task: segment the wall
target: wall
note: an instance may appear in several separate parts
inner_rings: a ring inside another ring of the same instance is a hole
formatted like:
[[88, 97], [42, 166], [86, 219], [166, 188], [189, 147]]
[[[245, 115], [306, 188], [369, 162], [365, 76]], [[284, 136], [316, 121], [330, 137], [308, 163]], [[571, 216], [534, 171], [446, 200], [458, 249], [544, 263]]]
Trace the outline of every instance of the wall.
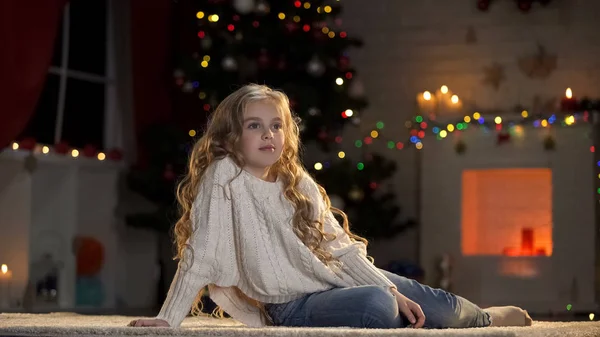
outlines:
[[[518, 104], [531, 105], [534, 96], [538, 95], [544, 100], [564, 95], [566, 87], [572, 87], [576, 96], [600, 97], [598, 90], [600, 83], [600, 41], [595, 34], [600, 27], [596, 14], [600, 9], [600, 1], [588, 0], [553, 1], [546, 9], [536, 5], [529, 14], [520, 13], [513, 1], [495, 1], [489, 12], [480, 12], [472, 0], [430, 0], [414, 1], [380, 0], [369, 2], [368, 7], [363, 0], [344, 0], [343, 25], [351, 36], [359, 36], [365, 41], [365, 47], [350, 52], [351, 62], [355, 65], [364, 84], [370, 107], [362, 113], [363, 136], [378, 119], [386, 122], [385, 136], [402, 140], [407, 140], [407, 130], [401, 125], [415, 113], [415, 95], [425, 90], [435, 90], [444, 84], [463, 98], [475, 102], [478, 107], [490, 109], [508, 109]], [[397, 161], [399, 166], [395, 181], [399, 201], [408, 217], [418, 214], [415, 192], [417, 188], [415, 151], [391, 151], [385, 149], [385, 144], [373, 146]], [[535, 53], [538, 42], [557, 57], [557, 68], [546, 80], [529, 79], [518, 69], [517, 58]], [[380, 265], [397, 258], [416, 259], [416, 236], [412, 233], [387, 241], [374, 242], [371, 252]], [[495, 62], [504, 66], [506, 79], [497, 90], [482, 84], [484, 68]], [[472, 26], [478, 41], [474, 44], [467, 44], [466, 39], [468, 27]]]

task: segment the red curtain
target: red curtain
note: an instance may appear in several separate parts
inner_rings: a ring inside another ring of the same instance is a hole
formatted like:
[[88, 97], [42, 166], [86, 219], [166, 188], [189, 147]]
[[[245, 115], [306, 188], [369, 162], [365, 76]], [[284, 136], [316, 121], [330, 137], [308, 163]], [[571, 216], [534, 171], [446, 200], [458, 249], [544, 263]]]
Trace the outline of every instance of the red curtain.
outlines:
[[[171, 117], [172, 107], [169, 85], [172, 81], [171, 54], [171, 7], [172, 0], [131, 0], [131, 35], [132, 83], [135, 135], [139, 136], [147, 125], [169, 121]], [[138, 140], [138, 163], [143, 164], [145, 150]]]
[[62, 15], [63, 9], [68, 0], [1, 0], [0, 5], [0, 45], [2, 50], [0, 54], [0, 148], [4, 148], [20, 134], [32, 116], [38, 99], [41, 93], [51, 60], [54, 42]]

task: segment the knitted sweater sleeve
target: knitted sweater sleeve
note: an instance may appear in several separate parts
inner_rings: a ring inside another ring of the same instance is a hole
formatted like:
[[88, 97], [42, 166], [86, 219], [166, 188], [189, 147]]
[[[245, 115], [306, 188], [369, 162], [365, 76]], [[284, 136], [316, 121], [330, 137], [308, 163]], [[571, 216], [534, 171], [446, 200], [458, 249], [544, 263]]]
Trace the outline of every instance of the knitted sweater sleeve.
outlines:
[[324, 243], [333, 256], [339, 259], [342, 264], [342, 270], [347, 274], [359, 285], [375, 285], [386, 286], [396, 288], [395, 284], [388, 279], [367, 257], [366, 245], [362, 242], [353, 240], [348, 236], [330, 210], [326, 210], [324, 225], [325, 232], [335, 234], [336, 238], [329, 242]]
[[324, 217], [324, 232], [336, 235], [334, 240], [322, 243], [322, 247], [328, 251], [342, 263], [342, 270], [347, 274], [355, 281], [357, 285], [375, 285], [388, 286], [393, 288], [397, 288], [367, 257], [366, 245], [362, 242], [351, 239], [339, 223], [330, 210], [326, 208], [326, 205], [314, 181], [311, 177], [305, 177], [301, 183], [308, 196], [314, 203], [313, 218], [318, 219], [319, 215], [323, 213]]
[[187, 242], [183, 257], [179, 262], [178, 268], [162, 307], [156, 318], [166, 320], [171, 327], [179, 327], [184, 319], [189, 313], [196, 297], [200, 290], [207, 285], [215, 282], [215, 270], [218, 254], [217, 249], [218, 237], [222, 226], [222, 222], [232, 218], [227, 216], [231, 211], [231, 201], [222, 182], [224, 175], [216, 164], [207, 169], [201, 181], [198, 193], [191, 210], [192, 233]]

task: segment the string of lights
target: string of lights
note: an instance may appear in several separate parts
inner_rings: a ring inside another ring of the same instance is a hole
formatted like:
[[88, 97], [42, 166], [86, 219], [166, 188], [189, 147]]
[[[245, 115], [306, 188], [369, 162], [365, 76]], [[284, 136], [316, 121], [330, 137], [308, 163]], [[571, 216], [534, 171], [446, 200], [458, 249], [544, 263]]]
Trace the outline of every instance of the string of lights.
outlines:
[[[463, 110], [464, 101], [460, 99], [458, 95], [452, 93], [447, 86], [443, 85], [434, 95], [429, 90], [421, 93], [416, 97], [421, 111], [403, 125], [409, 130], [409, 136], [407, 140], [394, 139], [385, 135], [383, 121], [376, 122], [374, 127], [360, 139], [354, 139], [354, 146], [358, 148], [370, 145], [377, 141], [385, 141], [388, 149], [394, 149], [398, 150], [411, 149], [422, 150], [425, 145], [425, 139], [428, 134], [437, 140], [444, 140], [453, 134], [458, 135], [469, 130], [477, 130], [485, 132], [496, 131], [499, 143], [509, 141], [512, 136], [522, 135], [529, 126], [538, 129], [554, 127], [569, 127], [581, 125], [587, 125], [592, 122], [592, 112], [597, 111], [598, 104], [584, 98], [580, 102], [573, 98], [572, 88], [566, 88], [565, 98], [560, 102], [560, 112], [553, 112], [551, 108], [546, 106], [544, 111], [532, 111], [525, 109], [501, 113], [487, 113], [482, 110], [473, 112], [468, 114], [458, 113], [457, 109]], [[437, 118], [436, 110], [444, 106], [456, 116], [452, 118]], [[320, 170], [328, 167], [328, 161], [314, 163], [315, 170]], [[553, 149], [554, 141], [549, 135], [545, 142], [546, 149]], [[359, 161], [356, 166], [359, 171], [364, 168], [364, 161]], [[341, 151], [336, 154], [340, 160], [346, 157], [345, 152]], [[590, 151], [595, 152], [595, 145], [590, 145]], [[336, 137], [336, 143], [341, 143], [341, 137]], [[348, 117], [353, 117], [351, 112]]]
[[98, 151], [92, 146], [87, 146], [83, 148], [78, 148], [70, 147], [65, 143], [60, 143], [55, 145], [43, 144], [37, 144], [33, 141], [29, 139], [26, 139], [21, 142], [13, 142], [10, 148], [14, 151], [18, 151], [29, 152], [33, 155], [45, 156], [50, 155], [69, 156], [73, 158], [77, 158], [94, 159], [100, 161], [104, 161], [108, 159], [110, 161], [120, 161], [123, 157], [122, 151], [119, 149], [112, 149], [106, 153], [104, 152]]

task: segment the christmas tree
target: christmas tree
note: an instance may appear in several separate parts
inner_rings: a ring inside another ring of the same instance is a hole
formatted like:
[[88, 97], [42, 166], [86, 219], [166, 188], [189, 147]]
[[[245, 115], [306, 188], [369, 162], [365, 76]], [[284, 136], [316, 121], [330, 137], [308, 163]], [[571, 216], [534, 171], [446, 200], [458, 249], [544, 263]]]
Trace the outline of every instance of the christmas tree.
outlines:
[[[201, 136], [203, 124], [210, 113], [220, 101], [241, 85], [249, 83], [258, 83], [282, 90], [290, 97], [291, 108], [301, 119], [302, 143], [312, 145], [330, 159], [319, 162], [305, 162], [306, 166], [330, 195], [333, 205], [347, 211], [353, 232], [368, 238], [390, 237], [413, 225], [412, 221], [402, 222], [398, 219], [400, 211], [392, 192], [383, 192], [381, 186], [397, 170], [394, 163], [362, 146], [362, 142], [343, 138], [342, 134], [345, 126], [357, 126], [360, 122], [360, 114], [367, 106], [362, 86], [347, 54], [349, 48], [361, 46], [361, 41], [348, 35], [343, 29], [339, 15], [342, 9], [339, 1], [241, 0], [190, 0], [174, 4], [178, 19], [176, 31], [181, 44], [193, 35], [195, 43], [185, 43], [186, 48], [179, 48], [176, 58], [173, 84], [180, 96], [193, 97], [199, 111], [178, 111], [176, 119], [189, 127], [158, 125], [148, 130], [144, 143], [149, 148], [147, 168], [130, 172], [131, 187], [161, 206], [154, 214], [138, 214], [128, 217], [130, 225], [168, 230], [177, 218], [174, 194], [178, 176], [184, 173], [188, 150], [195, 137]], [[363, 156], [351, 159], [340, 150], [347, 141], [354, 143]], [[189, 124], [197, 126], [194, 130], [190, 130]], [[366, 144], [374, 139], [367, 136]]]

